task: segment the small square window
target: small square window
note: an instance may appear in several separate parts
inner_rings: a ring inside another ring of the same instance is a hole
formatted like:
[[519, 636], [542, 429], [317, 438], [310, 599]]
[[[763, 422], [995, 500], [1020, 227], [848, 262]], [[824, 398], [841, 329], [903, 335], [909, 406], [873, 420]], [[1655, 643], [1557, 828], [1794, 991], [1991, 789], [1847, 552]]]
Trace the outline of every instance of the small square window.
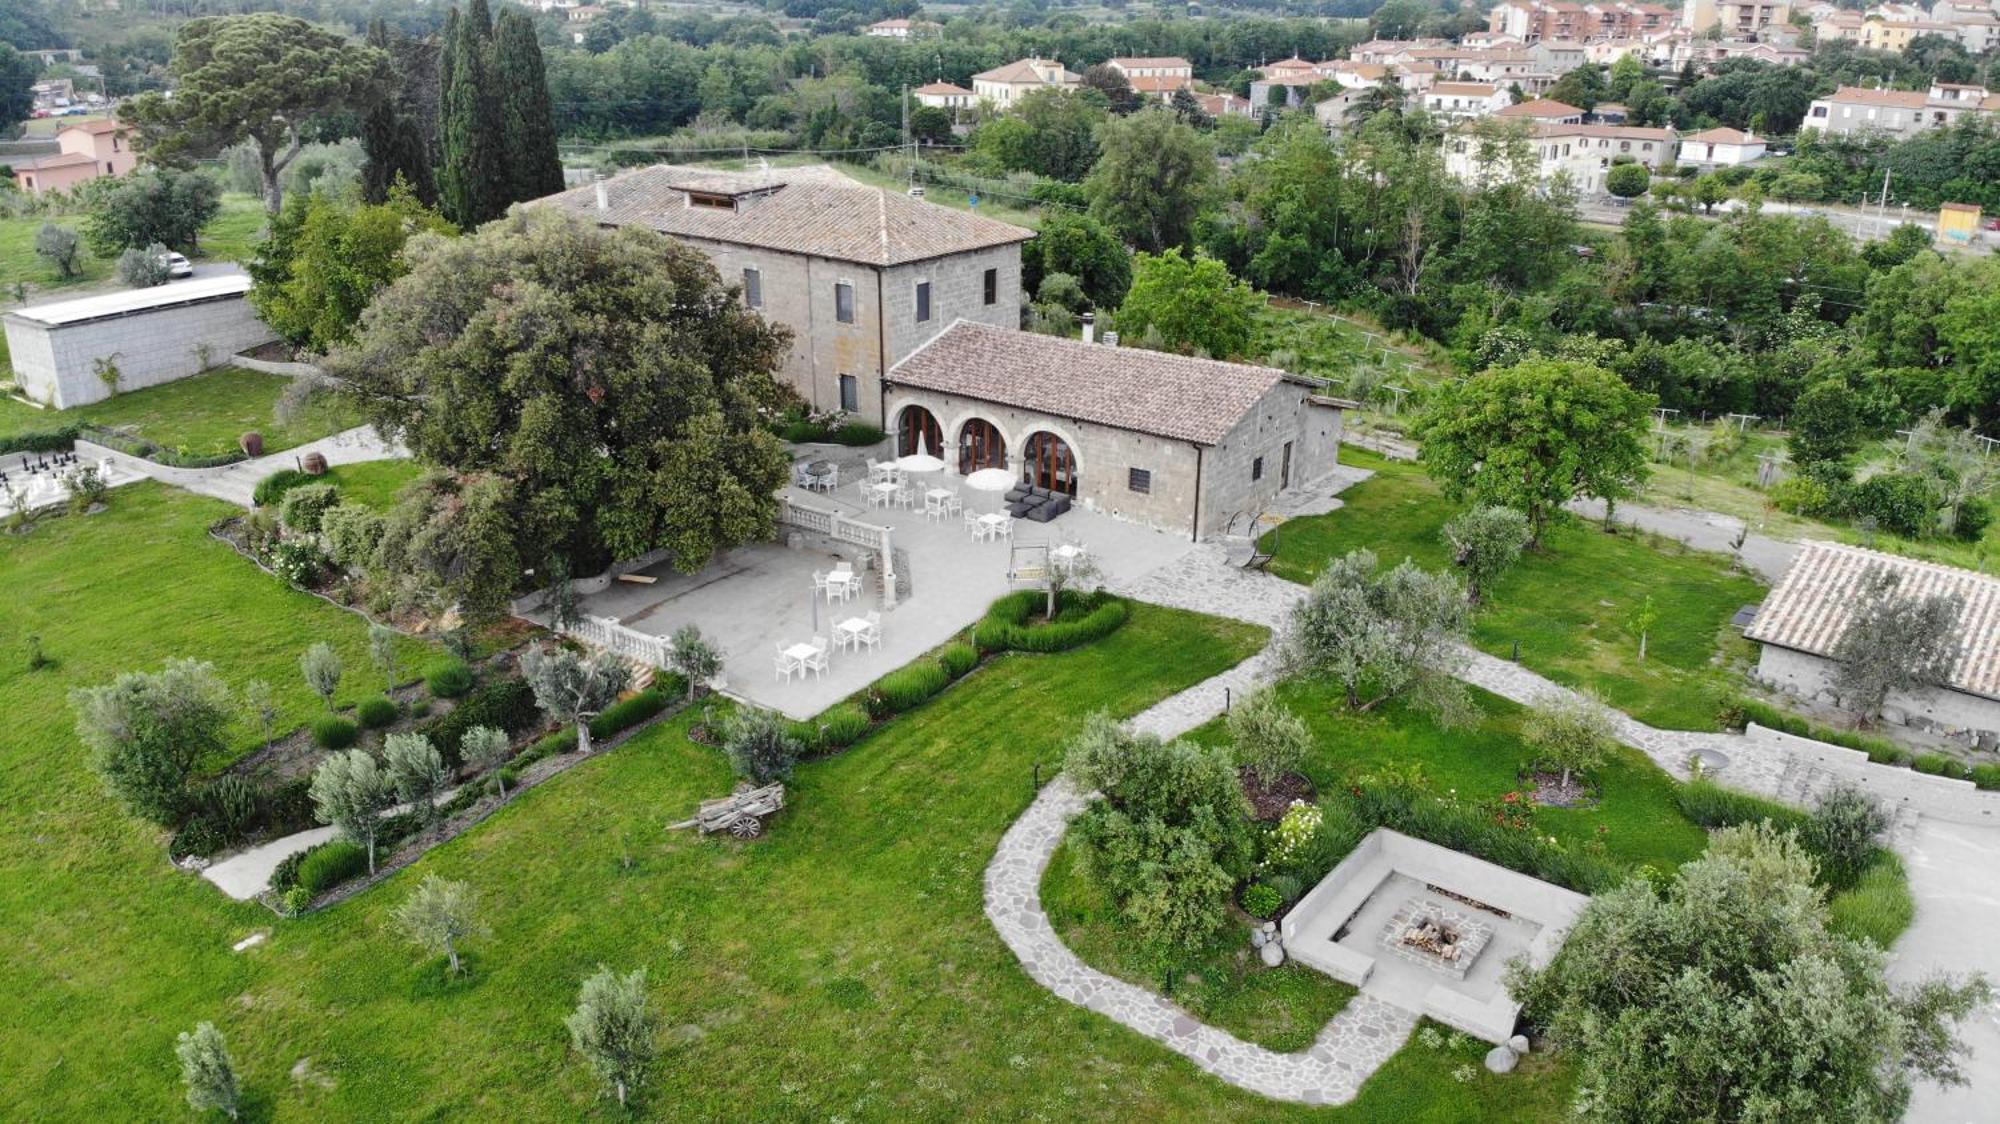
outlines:
[[984, 271], [983, 280], [983, 303], [988, 306], [997, 303], [998, 290], [997, 279], [997, 269], [991, 268]]
[[1263, 474], [1264, 458], [1258, 457], [1253, 460], [1251, 475], [1253, 481], [1261, 480]]
[[858, 380], [855, 376], [848, 374], [841, 374], [839, 378], [839, 387], [840, 409], [845, 412], [852, 413], [859, 411], [859, 395]]
[[744, 268], [743, 273], [743, 289], [746, 306], [752, 309], [761, 309], [763, 305], [763, 299], [761, 291], [761, 271], [755, 268]]
[[1128, 489], [1134, 493], [1145, 494], [1150, 494], [1151, 488], [1151, 474], [1150, 470], [1134, 467], [1130, 467], [1128, 471]]
[[931, 284], [927, 281], [917, 283], [915, 293], [917, 322], [928, 322], [931, 318]]
[[838, 282], [835, 286], [836, 319], [841, 323], [855, 324], [854, 292], [852, 284], [845, 282]]

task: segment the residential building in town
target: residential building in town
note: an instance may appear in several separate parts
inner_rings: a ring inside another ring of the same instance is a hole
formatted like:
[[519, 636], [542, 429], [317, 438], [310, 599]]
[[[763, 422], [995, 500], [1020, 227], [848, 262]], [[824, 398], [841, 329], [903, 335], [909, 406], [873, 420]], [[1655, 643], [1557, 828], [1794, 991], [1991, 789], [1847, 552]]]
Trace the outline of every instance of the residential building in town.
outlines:
[[896, 18], [878, 21], [868, 26], [865, 33], [871, 37], [905, 40], [934, 36], [942, 30], [939, 24], [926, 21]]
[[59, 154], [15, 161], [12, 165], [16, 187], [30, 194], [71, 190], [91, 180], [125, 175], [136, 167], [138, 159], [131, 142], [136, 129], [106, 118], [64, 126], [56, 133]]
[[1121, 74], [1139, 95], [1168, 101], [1180, 89], [1192, 87], [1193, 81], [1193, 65], [1188, 59], [1177, 57], [1115, 57], [1107, 60], [1105, 65]]
[[1679, 139], [1678, 162], [1705, 168], [1741, 166], [1761, 158], [1766, 154], [1766, 140], [1754, 134], [1726, 127], [1717, 127], [1684, 136]]
[[1081, 85], [1081, 76], [1065, 68], [1059, 61], [1028, 58], [973, 75], [973, 91], [979, 100], [1003, 109], [1010, 107], [1021, 97], [1038, 89], [1053, 88], [1075, 88]]
[[1808, 540], [1774, 590], [1759, 607], [1745, 634], [1762, 646], [1756, 674], [1769, 685], [1790, 694], [1832, 702], [1835, 651], [1861, 600], [1864, 580], [1878, 571], [1895, 575], [1900, 596], [1956, 596], [1960, 606], [1953, 637], [1960, 649], [1943, 685], [1931, 691], [1891, 694], [1885, 716], [1892, 724], [1922, 725], [1947, 733], [2000, 734], [2000, 577], [1842, 544]]
[[921, 105], [939, 108], [954, 109], [970, 108], [978, 102], [978, 96], [974, 92], [951, 83], [939, 81], [927, 84], [911, 91]]
[[1196, 100], [1204, 112], [1213, 118], [1220, 118], [1224, 116], [1236, 116], [1249, 117], [1254, 115], [1254, 111], [1249, 100], [1223, 91], [1222, 93], [1196, 93]]
[[1458, 120], [1489, 116], [1510, 105], [1512, 96], [1502, 87], [1490, 84], [1455, 82], [1436, 82], [1422, 96], [1422, 106], [1430, 114], [1443, 118]]
[[1020, 244], [1034, 236], [1029, 230], [861, 184], [825, 166], [739, 173], [661, 164], [628, 172], [540, 200], [535, 206], [559, 206], [608, 228], [637, 224], [672, 236], [706, 253], [726, 282], [739, 287], [745, 304], [792, 331], [794, 343], [779, 376], [815, 411], [842, 411], [882, 423], [881, 374], [955, 319], [984, 323], [1009, 332], [1019, 329], [1021, 283]]
[[1979, 85], [1938, 84], [1925, 91], [1892, 90], [1842, 86], [1835, 93], [1813, 100], [1801, 125], [1801, 130], [1816, 130], [1838, 135], [1877, 132], [1902, 139], [1936, 128], [1947, 127], [1968, 114], [1992, 114], [2000, 110], [2000, 100]]
[[1345, 412], [1355, 404], [1327, 395], [1320, 383], [1281, 370], [1009, 330], [961, 320], [898, 362], [885, 377], [886, 414], [899, 451], [938, 448], [960, 473], [999, 466], [1040, 487], [1070, 495], [1081, 506], [1197, 540], [1246, 530], [1281, 490], [1317, 480], [1335, 469]]
[[1617, 0], [1613, 2], [1582, 4], [1558, 0], [1506, 0], [1489, 11], [1488, 31], [1530, 44], [1546, 39], [1585, 40], [1600, 38], [1631, 38], [1668, 30], [1675, 24], [1679, 14], [1664, 5]]
[[1249, 101], [1254, 112], [1262, 111], [1268, 107], [1291, 108], [1303, 104], [1308, 97], [1311, 87], [1327, 79], [1308, 74], [1283, 74], [1274, 76], [1268, 75], [1253, 79], [1249, 87]]
[[1792, 8], [1787, 0], [1684, 0], [1679, 24], [1686, 30], [1698, 34], [1706, 33], [1719, 27], [1724, 36], [1752, 36], [1788, 26]]
[[1553, 124], [1581, 124], [1584, 113], [1580, 108], [1550, 99], [1534, 99], [1505, 106], [1495, 112], [1495, 116], [1511, 120], [1522, 120]]
[[[1512, 175], [1501, 159], [1515, 129], [1533, 157], [1536, 181], [1547, 184], [1562, 175], [1582, 195], [1602, 195], [1610, 168], [1625, 161], [1640, 164], [1656, 172], [1674, 158], [1677, 135], [1673, 129], [1541, 121], [1517, 121], [1503, 124], [1464, 123], [1451, 130], [1445, 143], [1445, 171], [1467, 183], [1485, 182]], [[1489, 122], [1502, 122], [1497, 115]]]

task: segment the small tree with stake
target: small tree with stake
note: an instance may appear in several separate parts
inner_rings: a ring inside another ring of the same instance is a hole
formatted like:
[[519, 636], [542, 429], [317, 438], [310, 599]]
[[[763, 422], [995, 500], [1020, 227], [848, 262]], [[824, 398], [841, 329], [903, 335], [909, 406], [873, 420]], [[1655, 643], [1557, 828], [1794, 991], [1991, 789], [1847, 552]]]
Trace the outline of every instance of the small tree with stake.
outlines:
[[1481, 602], [1485, 588], [1517, 560], [1530, 538], [1531, 530], [1526, 514], [1512, 508], [1496, 505], [1487, 505], [1470, 509], [1448, 520], [1441, 529], [1443, 540], [1452, 549], [1454, 561], [1465, 575], [1467, 600], [1475, 606]]
[[722, 664], [721, 655], [706, 639], [696, 625], [688, 624], [679, 629], [672, 635], [670, 660], [675, 671], [685, 679], [689, 701], [694, 698], [698, 689], [720, 673]]
[[371, 661], [384, 673], [388, 688], [393, 690], [398, 682], [401, 659], [399, 644], [400, 634], [394, 629], [379, 623], [370, 623], [368, 636]]
[[449, 974], [458, 975], [462, 970], [459, 949], [465, 941], [490, 935], [490, 929], [479, 920], [478, 895], [467, 883], [443, 879], [434, 873], [426, 876], [422, 883], [391, 915], [395, 926], [412, 943], [433, 954], [441, 952], [447, 957]]
[[303, 678], [314, 692], [320, 695], [329, 711], [334, 710], [334, 697], [338, 689], [343, 673], [342, 662], [338, 654], [330, 644], [323, 641], [312, 644], [300, 658], [300, 667]]
[[617, 699], [630, 681], [630, 669], [621, 659], [607, 652], [595, 652], [586, 658], [567, 648], [538, 646], [530, 649], [521, 659], [521, 669], [534, 694], [538, 705], [552, 720], [576, 726], [579, 751], [588, 754], [591, 750], [589, 722]]
[[467, 763], [483, 771], [492, 771], [499, 795], [505, 797], [505, 784], [501, 769], [511, 755], [512, 741], [504, 731], [490, 726], [476, 726], [466, 731], [460, 739], [460, 756]]
[[646, 994], [646, 971], [642, 968], [622, 976], [602, 965], [582, 986], [577, 1009], [565, 1021], [574, 1047], [614, 1090], [621, 1107], [626, 1106], [631, 1090], [641, 1084], [656, 1055], [656, 1020]]
[[1567, 792], [1573, 773], [1595, 769], [1605, 761], [1616, 744], [1612, 723], [1606, 710], [1591, 697], [1563, 692], [1536, 700], [1523, 725], [1523, 738], [1538, 751], [1545, 762], [1561, 771], [1561, 788]]
[[336, 826], [344, 835], [367, 848], [370, 875], [375, 871], [375, 846], [381, 824], [380, 815], [392, 806], [397, 796], [393, 780], [383, 773], [369, 754], [358, 748], [332, 754], [315, 770], [309, 791], [319, 821]]
[[1631, 616], [1631, 628], [1638, 633], [1639, 641], [1638, 657], [1642, 661], [1646, 658], [1650, 633], [1658, 623], [1659, 613], [1651, 596], [1647, 594]]

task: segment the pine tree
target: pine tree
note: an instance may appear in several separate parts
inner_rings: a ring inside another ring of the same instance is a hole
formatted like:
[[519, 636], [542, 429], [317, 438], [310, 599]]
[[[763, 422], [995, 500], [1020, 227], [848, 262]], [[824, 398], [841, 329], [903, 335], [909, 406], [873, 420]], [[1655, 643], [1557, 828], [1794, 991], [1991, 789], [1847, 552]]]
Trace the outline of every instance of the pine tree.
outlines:
[[563, 190], [564, 183], [542, 53], [530, 18], [520, 10], [510, 9], [499, 18], [495, 38], [493, 77], [499, 90], [503, 139], [501, 149], [509, 186], [508, 203], [539, 198]]
[[498, 103], [492, 82], [490, 20], [484, 0], [474, 0], [468, 15], [456, 21], [444, 68], [446, 78], [442, 93], [443, 164], [439, 194], [440, 208], [456, 225], [468, 230], [497, 216], [505, 210], [507, 187], [502, 180]]
[[[385, 202], [398, 177], [408, 184], [413, 194], [427, 205], [436, 205], [437, 189], [429, 144], [416, 118], [405, 107], [406, 88], [397, 90], [377, 103], [362, 121], [361, 138], [366, 158], [361, 181], [365, 200], [373, 205]], [[402, 36], [392, 36], [383, 20], [370, 21], [367, 43], [391, 53], [401, 63], [409, 53]], [[407, 83], [410, 73], [399, 64], [397, 70]]]

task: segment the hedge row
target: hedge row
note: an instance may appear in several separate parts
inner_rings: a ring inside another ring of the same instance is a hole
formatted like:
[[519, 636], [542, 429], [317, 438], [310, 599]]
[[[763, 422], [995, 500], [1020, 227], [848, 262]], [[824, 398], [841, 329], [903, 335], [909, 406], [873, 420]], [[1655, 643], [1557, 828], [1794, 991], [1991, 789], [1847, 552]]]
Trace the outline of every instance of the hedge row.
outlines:
[[1811, 817], [1805, 812], [1786, 804], [1755, 795], [1724, 788], [1709, 780], [1696, 780], [1680, 787], [1675, 796], [1678, 807], [1689, 819], [1705, 828], [1716, 829], [1767, 820], [1780, 829], [1803, 831]]
[[78, 435], [95, 443], [166, 466], [185, 468], [207, 468], [224, 466], [247, 459], [241, 451], [204, 455], [187, 453], [181, 450], [168, 448], [150, 440], [89, 425], [78, 426]]
[[476, 726], [494, 727], [511, 734], [530, 728], [540, 720], [532, 690], [524, 680], [517, 678], [502, 678], [477, 686], [451, 711], [419, 726], [416, 732], [428, 737], [450, 767], [460, 764], [460, 742], [465, 732]]
[[1981, 789], [2000, 789], [2000, 765], [1986, 764], [1970, 766], [1951, 756], [1935, 752], [1918, 754], [1885, 738], [1824, 727], [1758, 699], [1745, 697], [1734, 703], [1736, 715], [1765, 727], [1796, 736], [1840, 746], [1865, 753], [1871, 762], [1882, 765], [1911, 767], [1922, 773], [1970, 780]]
[[1130, 613], [1127, 601], [1104, 593], [1062, 593], [1054, 620], [1034, 625], [1029, 621], [1045, 603], [1047, 594], [1029, 589], [1006, 595], [996, 601], [974, 631], [973, 642], [981, 653], [994, 653], [1011, 650], [1044, 653], [1062, 651], [1101, 639], [1122, 626]]
[[15, 453], [26, 453], [65, 452], [71, 450], [79, 433], [80, 425], [72, 424], [51, 430], [17, 433], [0, 437], [0, 454]]
[[1553, 847], [1532, 831], [1504, 826], [1479, 809], [1447, 802], [1425, 793], [1401, 788], [1361, 785], [1333, 797], [1350, 803], [1352, 815], [1362, 823], [1389, 828], [1587, 894], [1595, 894], [1619, 885], [1625, 876], [1615, 865], [1586, 852]]
[[[590, 722], [592, 739], [607, 739], [641, 724], [666, 710], [687, 695], [677, 676], [666, 676], [651, 687], [611, 706]], [[506, 785], [512, 785], [521, 771], [544, 759], [572, 752], [577, 748], [577, 734], [574, 727], [568, 725], [537, 740], [512, 758], [499, 772]]]

